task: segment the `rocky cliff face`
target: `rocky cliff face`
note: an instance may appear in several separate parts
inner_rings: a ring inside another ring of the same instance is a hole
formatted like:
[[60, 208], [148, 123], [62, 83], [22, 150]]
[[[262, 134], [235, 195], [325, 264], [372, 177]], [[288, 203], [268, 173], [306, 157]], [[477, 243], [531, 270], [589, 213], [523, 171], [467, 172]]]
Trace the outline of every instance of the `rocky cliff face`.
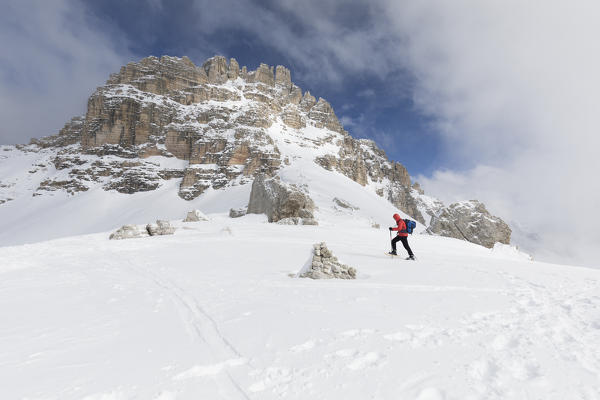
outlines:
[[434, 216], [428, 229], [431, 233], [465, 240], [490, 248], [497, 242], [509, 244], [511, 233], [510, 227], [499, 218], [491, 215], [487, 210], [483, 204], [476, 200], [472, 200], [452, 204], [443, 208]]
[[[300, 129], [308, 125], [337, 132], [344, 132], [329, 103], [322, 99], [318, 100], [292, 83], [290, 71], [282, 66], [272, 67], [262, 64], [254, 72], [241, 67], [234, 58], [228, 62], [224, 57], [217, 56], [208, 60], [201, 66], [196, 66], [187, 58], [150, 57], [123, 67], [90, 97], [85, 118], [74, 118], [58, 135], [31, 142], [43, 148], [77, 145], [76, 151], [61, 151], [55, 162], [64, 169], [77, 162], [79, 153], [99, 156], [94, 165], [88, 165], [75, 171], [73, 177], [85, 181], [96, 181], [102, 176], [111, 178], [106, 190], [114, 189], [124, 193], [151, 190], [157, 187], [159, 179], [181, 178], [179, 194], [183, 199], [193, 199], [210, 187], [217, 189], [232, 183], [246, 183], [257, 174], [273, 175], [281, 163], [281, 154], [265, 131], [278, 119], [291, 128]], [[147, 164], [142, 160], [151, 156], [174, 157], [188, 162], [185, 168], [164, 171]], [[140, 161], [105, 164], [102, 158], [108, 155]]]
[[[236, 60], [215, 56], [199, 66], [188, 58], [150, 57], [123, 67], [90, 96], [85, 117], [74, 117], [57, 135], [35, 140], [19, 149], [30, 152], [49, 151], [52, 156], [35, 167], [33, 171], [55, 169], [57, 173], [41, 181], [34, 194], [39, 195], [59, 190], [74, 194], [96, 187], [128, 194], [155, 190], [170, 180], [176, 180], [180, 198], [192, 200], [208, 190], [249, 183], [260, 175], [263, 182], [299, 156], [289, 145], [294, 144], [296, 149], [309, 149], [308, 157], [325, 169], [339, 172], [380, 195], [422, 224], [427, 225], [432, 217], [436, 217], [437, 227], [445, 217], [439, 215], [445, 207], [442, 203], [424, 194], [417, 183], [413, 183], [405, 167], [388, 159], [373, 141], [353, 139], [343, 128], [329, 103], [302, 90], [292, 82], [290, 70], [285, 67], [261, 64], [254, 72], [240, 66]], [[435, 228], [435, 233], [458, 237], [450, 228]], [[12, 200], [9, 196], [0, 197], [0, 203]]]

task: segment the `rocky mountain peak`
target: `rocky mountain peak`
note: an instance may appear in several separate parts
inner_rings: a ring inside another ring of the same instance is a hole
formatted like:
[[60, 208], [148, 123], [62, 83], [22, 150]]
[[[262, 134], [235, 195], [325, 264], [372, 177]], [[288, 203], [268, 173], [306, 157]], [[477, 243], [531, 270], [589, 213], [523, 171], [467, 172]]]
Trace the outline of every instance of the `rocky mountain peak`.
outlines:
[[[252, 72], [235, 60], [216, 55], [198, 66], [187, 57], [151, 56], [124, 66], [90, 96], [85, 117], [74, 117], [57, 135], [33, 140], [27, 151], [51, 150], [51, 162], [60, 175], [46, 177], [35, 191], [37, 195], [61, 189], [74, 194], [100, 185], [102, 189], [128, 193], [155, 190], [172, 178], [179, 181], [178, 195], [185, 200], [192, 200], [208, 190], [251, 183], [258, 174], [266, 178], [277, 175], [280, 170], [297, 158], [308, 158], [322, 168], [339, 172], [363, 186], [368, 187], [422, 224], [429, 225], [429, 219], [436, 217], [445, 209], [442, 203], [425, 195], [418, 183], [412, 183], [407, 169], [398, 162], [390, 161], [382, 150], [371, 140], [353, 138], [343, 128], [330, 103], [321, 97], [317, 98], [293, 83], [290, 70], [283, 65], [271, 66], [262, 63]], [[457, 236], [444, 227], [435, 232]], [[482, 219], [488, 216], [484, 212], [478, 212]]]

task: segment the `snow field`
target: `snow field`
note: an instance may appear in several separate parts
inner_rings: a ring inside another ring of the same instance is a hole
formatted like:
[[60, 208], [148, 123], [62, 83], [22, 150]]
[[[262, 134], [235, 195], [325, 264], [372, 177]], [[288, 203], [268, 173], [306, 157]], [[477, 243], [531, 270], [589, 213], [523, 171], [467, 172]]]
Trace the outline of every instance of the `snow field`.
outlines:
[[[419, 262], [390, 258], [381, 253], [390, 245], [387, 229], [372, 229], [344, 216], [325, 226], [288, 226], [266, 223], [265, 216], [250, 215], [236, 220], [214, 213], [210, 222], [177, 223], [176, 235], [109, 242], [107, 232], [0, 249], [0, 313], [6, 323], [0, 325], [0, 372], [3, 398], [98, 399], [238, 399], [328, 399], [337, 398], [360, 399], [600, 399], [600, 271], [532, 262], [504, 247], [492, 250], [453, 239], [416, 235], [408, 238]], [[358, 279], [352, 281], [291, 279], [304, 264], [313, 243], [324, 241], [341, 261], [358, 269]]]

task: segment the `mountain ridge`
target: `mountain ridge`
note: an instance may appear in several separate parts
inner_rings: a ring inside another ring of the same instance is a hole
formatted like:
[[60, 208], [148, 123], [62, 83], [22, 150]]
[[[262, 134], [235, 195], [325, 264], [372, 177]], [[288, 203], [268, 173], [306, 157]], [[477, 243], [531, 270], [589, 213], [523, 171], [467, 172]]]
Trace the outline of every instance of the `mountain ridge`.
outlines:
[[[294, 84], [288, 67], [261, 64], [254, 72], [240, 66], [236, 60], [216, 55], [197, 67], [188, 57], [152, 56], [123, 66], [89, 97], [86, 117], [74, 117], [57, 135], [32, 140], [29, 146], [17, 146], [22, 151], [55, 151], [48, 165], [37, 169], [53, 167], [57, 173], [40, 181], [33, 197], [60, 190], [74, 195], [100, 186], [103, 190], [129, 194], [153, 191], [171, 179], [179, 180], [178, 196], [188, 201], [198, 198], [210, 188], [215, 190], [251, 183], [258, 174], [274, 176], [306, 149], [304, 155], [326, 170], [338, 172], [389, 201], [396, 207], [428, 228], [430, 233], [465, 239], [491, 248], [495, 242], [510, 243], [510, 229], [504, 222], [479, 207], [478, 225], [486, 234], [463, 234], [472, 221], [424, 193], [402, 164], [390, 160], [372, 140], [354, 138], [343, 128], [330, 104], [323, 98], [317, 99]], [[163, 161], [155, 162], [156, 158], [179, 160], [165, 169]], [[441, 215], [450, 226], [436, 223]]]

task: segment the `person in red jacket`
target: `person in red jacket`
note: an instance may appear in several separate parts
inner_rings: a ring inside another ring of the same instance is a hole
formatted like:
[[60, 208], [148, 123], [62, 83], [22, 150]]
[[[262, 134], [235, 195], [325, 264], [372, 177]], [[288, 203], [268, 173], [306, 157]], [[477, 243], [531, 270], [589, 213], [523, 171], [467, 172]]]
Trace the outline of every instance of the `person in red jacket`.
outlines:
[[397, 236], [391, 241], [392, 251], [388, 253], [391, 255], [397, 255], [396, 250], [396, 245], [398, 241], [401, 241], [404, 247], [407, 251], [409, 256], [405, 260], [415, 260], [414, 255], [408, 243], [408, 234], [406, 230], [406, 225], [404, 221], [398, 214], [394, 214], [393, 217], [396, 222], [397, 226], [388, 228], [391, 231], [398, 231]]

